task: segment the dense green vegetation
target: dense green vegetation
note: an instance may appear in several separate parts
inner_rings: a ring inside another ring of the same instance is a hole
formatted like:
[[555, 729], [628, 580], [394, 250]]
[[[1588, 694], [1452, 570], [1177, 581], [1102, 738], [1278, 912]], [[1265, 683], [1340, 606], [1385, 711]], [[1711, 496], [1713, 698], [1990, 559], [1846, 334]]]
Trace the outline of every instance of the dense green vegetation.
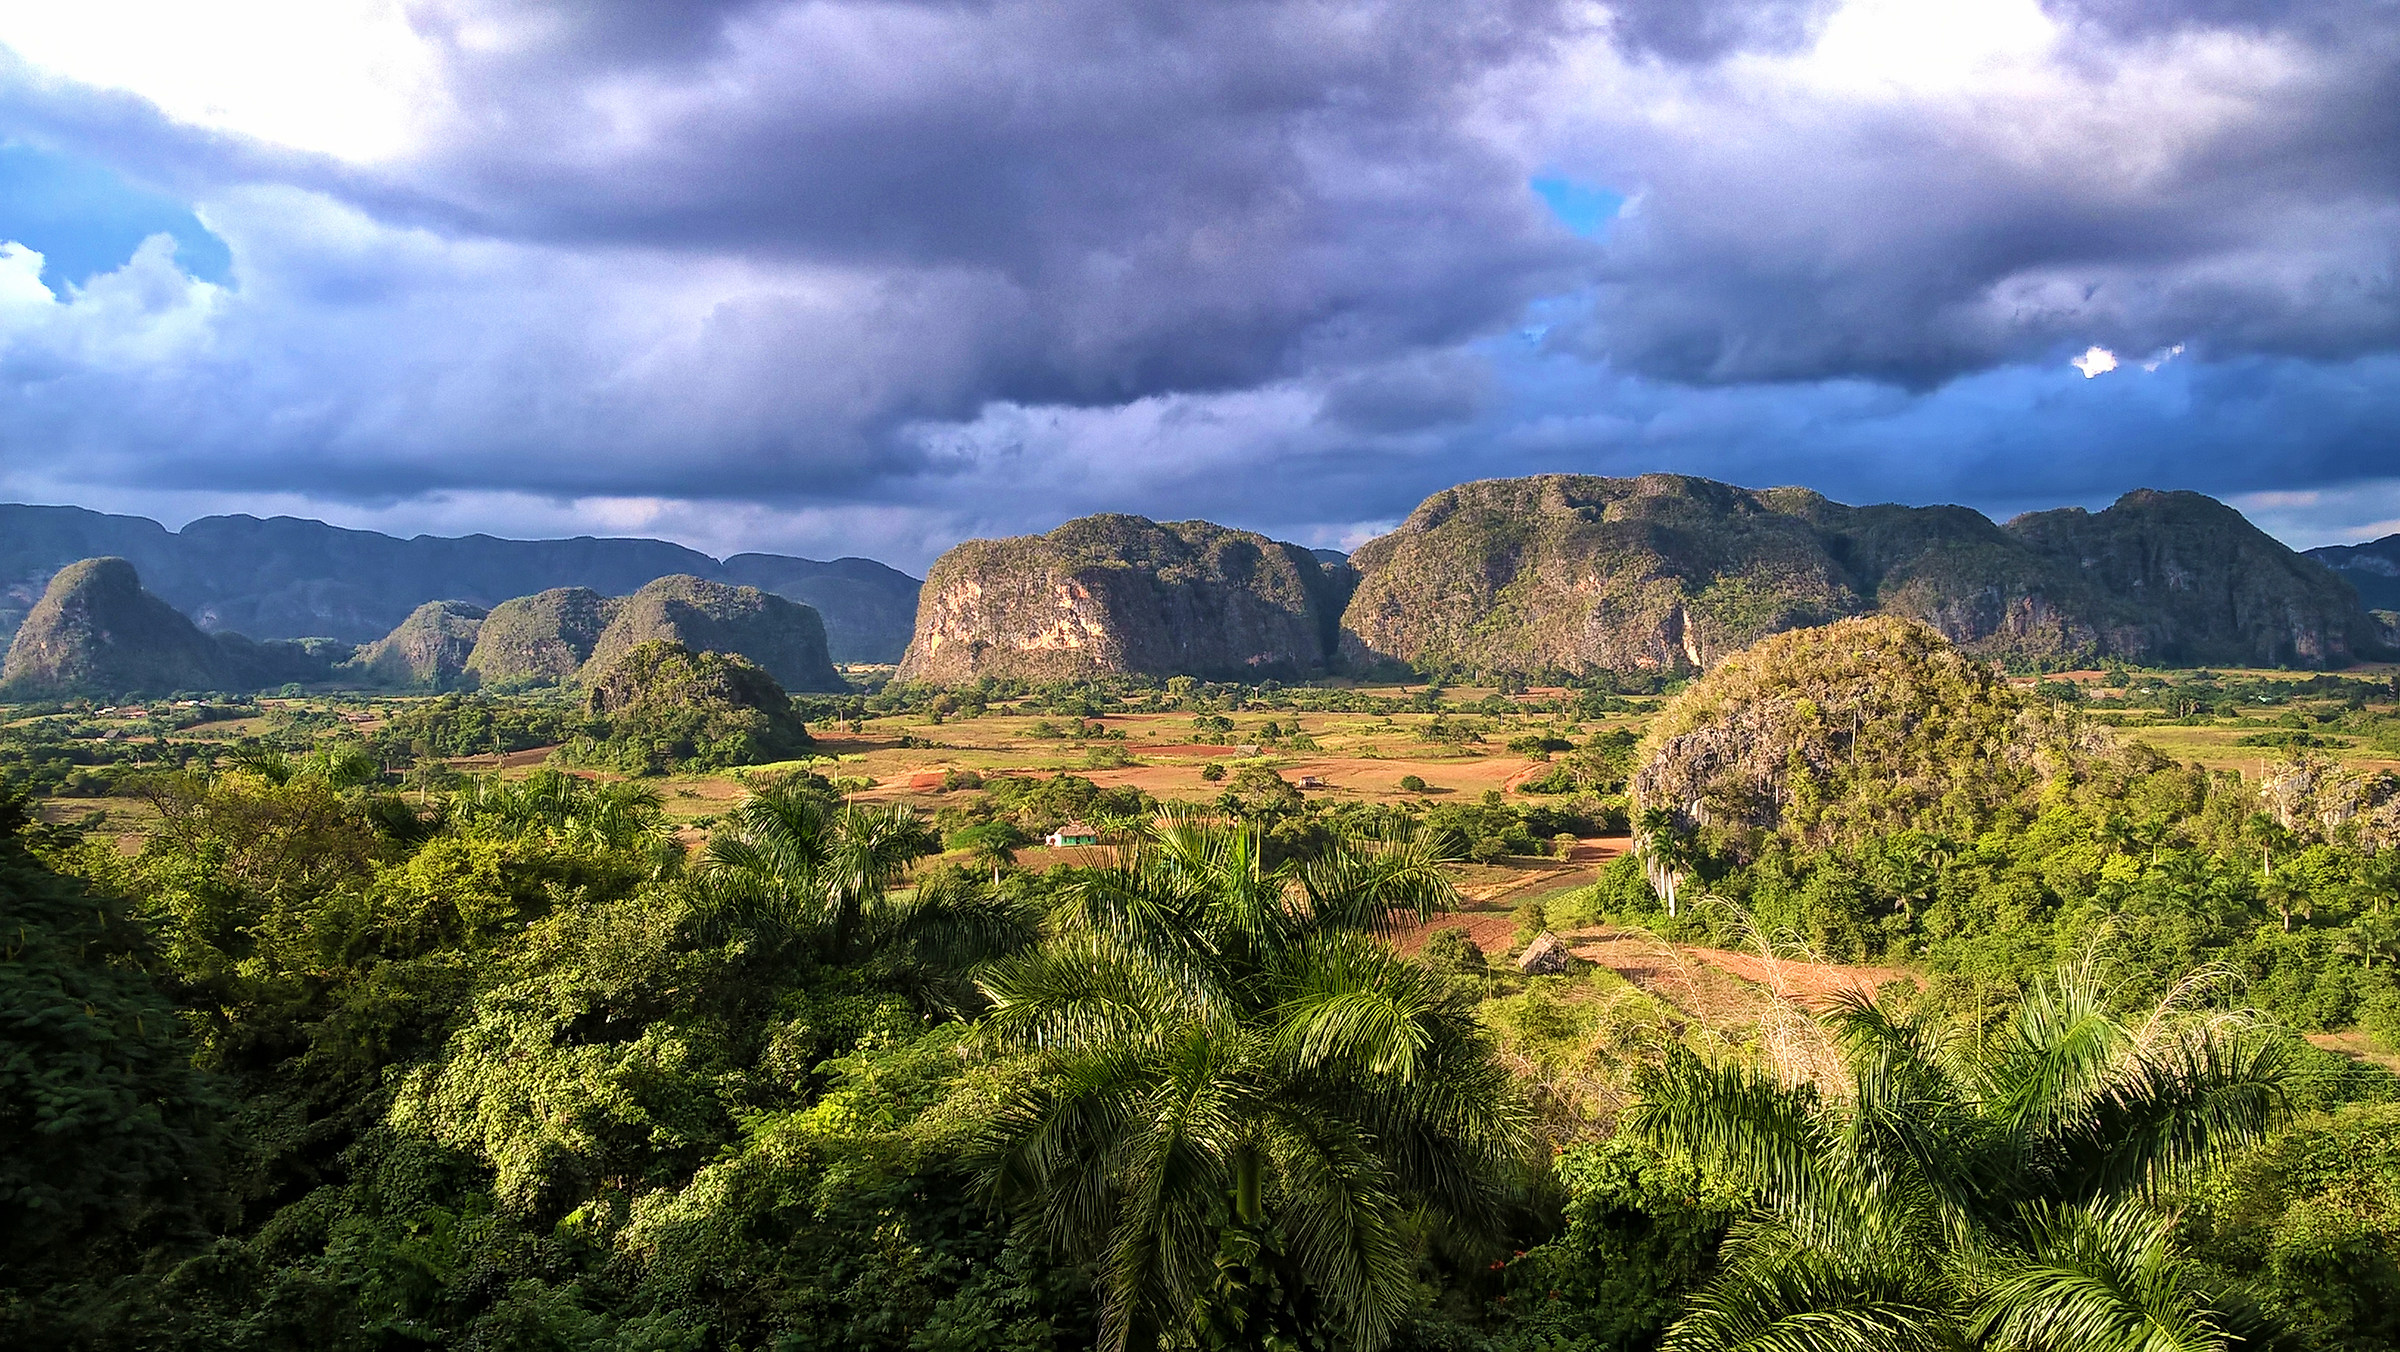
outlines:
[[1639, 776], [1646, 849], [1606, 875], [1592, 906], [1737, 944], [1754, 932], [1837, 961], [1902, 960], [1935, 973], [1935, 990], [1962, 1002], [2009, 997], [2061, 963], [2098, 949], [2112, 956], [2120, 1000], [2155, 1000], [2180, 973], [2219, 965], [2243, 982], [2247, 999], [2304, 1031], [2366, 1026], [2400, 1036], [2400, 782], [2297, 756], [2248, 777], [2182, 764], [2082, 721], [2067, 707], [2000, 684], [1921, 627], [1874, 619], [1778, 637], [1723, 667], [1670, 703], [1650, 730]]
[[[2177, 763], [2095, 716], [2154, 717], [2214, 686], [2243, 718], [2367, 736], [2387, 684], [2131, 674], [2118, 709], [2062, 686], [2016, 689], [1915, 626], [1871, 620], [1775, 639], [1674, 695], [1643, 740], [1571, 727], [1592, 687], [1495, 709], [1424, 695], [1174, 682], [888, 690], [794, 702], [746, 662], [655, 644], [631, 650], [588, 702], [465, 695], [355, 707], [161, 705], [137, 721], [63, 704], [18, 711], [27, 782], [105, 771], [155, 815], [139, 836], [39, 825], [11, 798], [0, 833], [0, 1345], [76, 1349], [654, 1349], [1281, 1348], [1493, 1352], [1690, 1348], [2400, 1347], [2400, 1081], [2297, 1040], [2290, 1030], [2400, 1034], [2400, 793], [2303, 749], [2246, 778]], [[1188, 805], [1067, 773], [948, 772], [935, 816], [852, 802], [814, 775], [754, 773], [696, 851], [668, 831], [658, 781], [457, 775], [443, 761], [585, 736], [635, 769], [769, 759], [798, 721], [905, 704], [928, 723], [1014, 708], [1064, 724], [1173, 701], [1176, 735], [1292, 738], [1314, 701], [1354, 701], [1549, 760], [1556, 791], [1348, 802], [1307, 795], [1261, 759], [1241, 758]], [[1683, 937], [1904, 964], [1927, 980], [1774, 1026], [1707, 1025], [1604, 969], [1528, 978], [1454, 929], [1403, 958], [1385, 940], [1453, 902], [1458, 868], [1616, 825], [1631, 790], [1643, 847], [1593, 889], [1524, 908], [1517, 941], [1602, 913]], [[1107, 845], [1036, 873], [1018, 853], [1069, 820], [1096, 827]], [[232, 744], [171, 739], [229, 715], [251, 720]], [[122, 766], [53, 759], [88, 742]]]
[[812, 741], [789, 696], [768, 672], [738, 656], [712, 651], [696, 652], [677, 643], [655, 640], [628, 647], [589, 682], [585, 708], [593, 723], [559, 751], [564, 762], [650, 775], [673, 769], [712, 769], [785, 760], [804, 751]]

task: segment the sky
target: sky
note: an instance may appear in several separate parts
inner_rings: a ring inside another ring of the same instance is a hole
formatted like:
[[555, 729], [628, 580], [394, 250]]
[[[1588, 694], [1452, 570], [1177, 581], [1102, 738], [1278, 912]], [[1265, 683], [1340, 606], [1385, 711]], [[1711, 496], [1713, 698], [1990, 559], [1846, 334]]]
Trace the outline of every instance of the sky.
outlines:
[[1962, 502], [1999, 517], [2159, 486], [2220, 495], [2299, 548], [2400, 532], [2400, 0], [1184, 0], [250, 0], [0, 0], [0, 500], [72, 503], [180, 522], [215, 512], [287, 513], [394, 532], [661, 535], [709, 550], [869, 555], [916, 570], [961, 538], [1035, 531], [1095, 510], [1212, 519], [1316, 546], [1353, 547], [1451, 483], [1510, 474], [1674, 471], [1863, 501]]

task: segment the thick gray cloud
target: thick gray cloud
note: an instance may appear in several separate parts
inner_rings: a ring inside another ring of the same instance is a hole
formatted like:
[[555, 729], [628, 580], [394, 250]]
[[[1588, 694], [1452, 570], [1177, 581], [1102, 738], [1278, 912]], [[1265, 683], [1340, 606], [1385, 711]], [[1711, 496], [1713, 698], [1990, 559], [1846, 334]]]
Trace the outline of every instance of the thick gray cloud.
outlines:
[[[643, 18], [582, 23], [493, 48], [457, 43], [446, 54], [461, 110], [455, 127], [406, 177], [478, 231], [515, 239], [716, 252], [888, 271], [898, 278], [967, 273], [1004, 298], [986, 364], [959, 397], [1105, 403], [1162, 391], [1245, 386], [1319, 361], [1452, 340], [1498, 323], [1540, 291], [1567, 283], [1578, 252], [1524, 189], [1525, 168], [1471, 125], [1477, 82], [1539, 55], [1564, 22], [1546, 0], [1463, 7], [1434, 0], [1186, 3], [1000, 3], [690, 6], [683, 36], [650, 44]], [[445, 32], [488, 17], [451, 14]]]
[[2400, 5], [2358, 2], [2333, 26], [2323, 11], [2230, 5], [2154, 12], [2112, 5], [2091, 26], [2070, 28], [2056, 58], [2001, 79], [1899, 98], [1817, 99], [1754, 70], [1764, 89], [1717, 77], [1670, 122], [1639, 109], [1596, 109], [1572, 134], [1596, 146], [1590, 172], [1640, 186], [1641, 205], [1611, 240], [1600, 303], [1589, 322], [1558, 336], [1573, 349], [1661, 378], [1712, 384], [1861, 377], [1921, 388], [2005, 362], [2051, 358], [2093, 342], [2137, 354], [2183, 343], [2220, 357], [2259, 353], [2337, 359], [2390, 348], [2400, 337]]
[[1836, 0], [1625, 0], [1611, 8], [1609, 32], [1628, 53], [1686, 63], [1712, 61], [1740, 51], [1789, 51], [1803, 46], [1816, 31]]
[[[1892, 0], [1512, 0], [1476, 7], [1422, 0], [1058, 0], [415, 1], [437, 89], [405, 154], [349, 161], [177, 123], [146, 102], [0, 63], [0, 135], [28, 135], [184, 194], [233, 251], [234, 284], [210, 289], [153, 254], [86, 294], [35, 297], [0, 258], [0, 493], [154, 495], [216, 511], [251, 500], [376, 524], [559, 530], [583, 510], [712, 545], [883, 551], [914, 562], [962, 533], [1033, 528], [1082, 510], [1202, 513], [1332, 540], [1473, 474], [1670, 468], [1813, 483], [1855, 497], [2108, 496], [2138, 480], [2224, 491], [2298, 489], [2400, 473], [2388, 427], [2400, 307], [2400, 4], [2008, 0], [1938, 12], [1963, 38]], [[1555, 175], [1629, 199], [1623, 216], [1579, 239], [1527, 184]], [[2125, 371], [2088, 386], [2062, 364], [2092, 343], [2116, 350]]]

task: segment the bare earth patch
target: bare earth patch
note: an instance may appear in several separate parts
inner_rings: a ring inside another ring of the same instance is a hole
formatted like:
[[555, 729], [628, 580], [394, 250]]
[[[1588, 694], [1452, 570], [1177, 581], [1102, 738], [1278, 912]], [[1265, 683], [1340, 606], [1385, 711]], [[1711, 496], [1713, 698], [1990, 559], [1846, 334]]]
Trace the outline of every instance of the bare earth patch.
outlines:
[[2400, 1056], [2385, 1050], [2368, 1034], [2358, 1030], [2337, 1033], [2315, 1033], [2307, 1035], [2307, 1041], [2318, 1047], [2357, 1060], [2363, 1061], [2400, 1074]]

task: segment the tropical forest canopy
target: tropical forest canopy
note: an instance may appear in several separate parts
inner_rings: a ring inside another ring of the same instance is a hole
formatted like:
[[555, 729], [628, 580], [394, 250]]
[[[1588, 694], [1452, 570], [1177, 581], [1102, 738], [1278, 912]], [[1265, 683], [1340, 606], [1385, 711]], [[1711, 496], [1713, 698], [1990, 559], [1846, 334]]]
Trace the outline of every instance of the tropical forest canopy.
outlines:
[[[1452, 689], [1147, 680], [877, 687], [792, 697], [743, 660], [652, 642], [583, 693], [17, 705], [0, 737], [0, 1344], [78, 1349], [1391, 1348], [1395, 1349], [2400, 1347], [2400, 1080], [2400, 793], [2377, 765], [2400, 726], [2386, 677], [2115, 670], [2079, 681], [2013, 682], [1910, 621], [1872, 617], [1773, 637], [1686, 683], [1643, 676]], [[1753, 954], [1752, 978], [1679, 983], [1608, 955], [1628, 943], [1696, 968]], [[1782, 985], [1775, 964], [1856, 978], [1815, 992]], [[1099, 848], [1045, 848], [1070, 823], [1102, 836]]]

